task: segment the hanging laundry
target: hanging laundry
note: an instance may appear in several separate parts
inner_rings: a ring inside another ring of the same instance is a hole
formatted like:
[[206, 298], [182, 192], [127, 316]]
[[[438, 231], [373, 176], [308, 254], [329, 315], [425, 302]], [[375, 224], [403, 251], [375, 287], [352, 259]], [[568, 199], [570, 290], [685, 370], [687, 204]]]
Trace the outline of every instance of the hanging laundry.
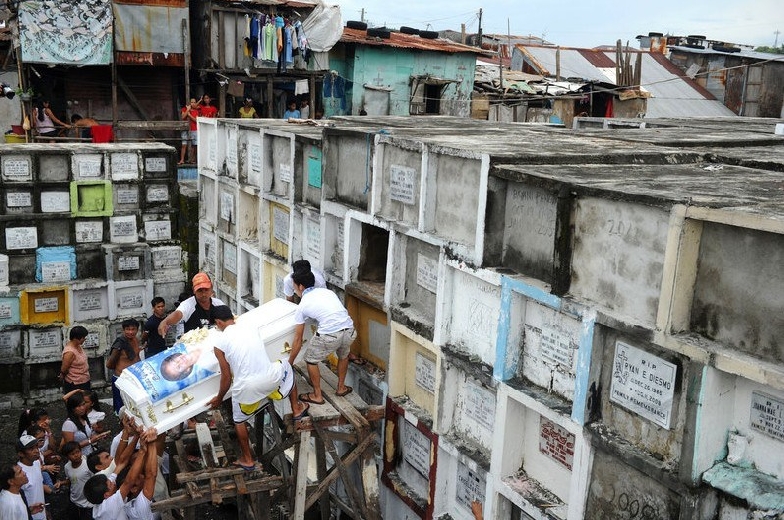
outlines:
[[275, 17], [275, 23], [277, 42], [277, 50], [279, 55], [283, 50], [283, 37], [282, 30], [285, 25], [284, 19], [280, 16]]
[[302, 80], [295, 80], [295, 87], [294, 92], [295, 96], [309, 93], [308, 79], [304, 79]]
[[283, 61], [285, 65], [289, 65], [293, 64], [293, 52], [292, 45], [293, 29], [290, 25], [283, 28], [284, 38], [284, 57]]
[[251, 21], [249, 16], [246, 13], [244, 23], [244, 34], [243, 38], [245, 43], [243, 46], [243, 54], [246, 56], [250, 56], [252, 47], [251, 46]]
[[251, 54], [254, 58], [258, 58], [258, 52], [259, 26], [258, 19], [254, 17], [250, 21], [250, 36], [249, 43]]
[[264, 59], [265, 47], [264, 27], [265, 23], [265, 19], [264, 15], [257, 15], [257, 21], [259, 28], [259, 36], [257, 44], [256, 55], [257, 59], [262, 60]]
[[268, 22], [264, 27], [265, 51], [263, 58], [266, 61], [270, 61], [277, 62], [277, 53], [276, 30], [274, 24]]

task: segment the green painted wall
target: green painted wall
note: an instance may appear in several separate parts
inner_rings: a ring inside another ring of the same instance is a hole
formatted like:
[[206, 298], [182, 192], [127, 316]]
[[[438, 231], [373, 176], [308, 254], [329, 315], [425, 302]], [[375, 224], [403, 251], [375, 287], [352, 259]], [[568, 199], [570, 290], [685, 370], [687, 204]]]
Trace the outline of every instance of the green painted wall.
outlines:
[[[409, 115], [410, 77], [428, 74], [437, 77], [459, 81], [446, 87], [443, 91], [441, 105], [441, 115], [470, 116], [470, 99], [473, 88], [476, 58], [472, 53], [448, 53], [373, 46], [339, 44], [330, 53], [330, 68], [342, 74], [348, 79], [346, 93], [345, 114], [358, 115], [362, 107], [364, 91], [363, 84], [391, 87], [389, 115]], [[325, 116], [337, 115], [342, 112], [329, 112], [336, 104], [333, 100], [325, 99]]]

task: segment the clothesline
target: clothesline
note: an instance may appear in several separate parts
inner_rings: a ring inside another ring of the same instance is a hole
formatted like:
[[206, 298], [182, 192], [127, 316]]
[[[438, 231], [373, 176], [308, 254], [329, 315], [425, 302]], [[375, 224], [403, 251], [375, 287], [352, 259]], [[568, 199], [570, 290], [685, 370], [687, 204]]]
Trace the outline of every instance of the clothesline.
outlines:
[[305, 33], [300, 20], [293, 21], [288, 18], [260, 13], [254, 16], [245, 14], [245, 28], [243, 36], [244, 43], [243, 48], [244, 55], [259, 63], [254, 65], [262, 67], [273, 65], [277, 66], [279, 70], [284, 71], [289, 67], [294, 65], [294, 57], [298, 55], [307, 63], [311, 53]]

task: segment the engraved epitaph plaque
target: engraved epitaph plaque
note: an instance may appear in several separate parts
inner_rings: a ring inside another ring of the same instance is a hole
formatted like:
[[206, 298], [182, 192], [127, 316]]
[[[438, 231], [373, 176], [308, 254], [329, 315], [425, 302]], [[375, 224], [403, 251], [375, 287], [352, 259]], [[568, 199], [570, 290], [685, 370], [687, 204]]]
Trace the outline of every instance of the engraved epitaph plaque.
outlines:
[[750, 421], [751, 428], [755, 430], [763, 433], [780, 441], [784, 441], [784, 400], [764, 394], [760, 392], [753, 391], [751, 400]]
[[145, 234], [147, 241], [154, 241], [171, 240], [171, 222], [167, 220], [144, 221]]
[[469, 382], [465, 388], [465, 413], [466, 417], [473, 419], [477, 424], [488, 431], [492, 432], [494, 427], [495, 397], [492, 393], [476, 384]]
[[70, 212], [70, 193], [65, 191], [58, 192], [54, 191], [48, 192], [45, 191], [40, 193], [41, 209], [43, 213]]
[[38, 242], [37, 227], [17, 227], [15, 228], [6, 228], [6, 248], [9, 250], [14, 250], [36, 248], [38, 247]]
[[67, 281], [71, 281], [71, 264], [67, 261], [56, 261], [54, 262], [42, 262], [41, 267], [41, 272], [42, 282], [47, 283], [51, 283]]
[[610, 400], [665, 428], [670, 428], [676, 373], [676, 366], [658, 357], [618, 340], [616, 344], [610, 392]]
[[399, 421], [403, 424], [402, 429], [402, 443], [401, 450], [403, 455], [403, 459], [425, 478], [429, 478], [430, 458], [431, 444], [430, 439], [409, 422], [401, 417]]
[[273, 237], [284, 244], [289, 244], [289, 213], [277, 207], [273, 207]]
[[429, 291], [435, 294], [437, 290], [438, 274], [438, 262], [418, 252], [417, 257], [417, 284]]
[[540, 431], [539, 448], [540, 452], [559, 463], [570, 470], [572, 469], [575, 443], [575, 436], [555, 423], [540, 416]]
[[140, 266], [140, 260], [139, 256], [131, 255], [133, 256], [118, 256], [118, 271], [134, 271], [139, 270]]
[[166, 157], [146, 157], [145, 160], [145, 168], [146, 172], [152, 173], [159, 172], [166, 172]]
[[11, 182], [22, 182], [32, 180], [31, 160], [29, 157], [21, 156], [6, 156], [1, 159], [2, 163], [2, 179]]
[[57, 297], [43, 297], [39, 298], [33, 298], [34, 302], [34, 313], [44, 313], [57, 312], [59, 309], [59, 302]]
[[463, 463], [458, 462], [456, 481], [456, 499], [459, 504], [470, 510], [472, 501], [477, 500], [484, 503], [484, 499], [486, 484], [485, 477], [478, 472], [471, 469]]
[[421, 354], [420, 352], [417, 352], [415, 362], [415, 381], [416, 385], [432, 393], [435, 393], [435, 382], [436, 378], [435, 374], [436, 370], [436, 365], [434, 361]]
[[280, 180], [283, 182], [292, 183], [292, 169], [290, 164], [280, 163], [279, 168], [279, 172]]
[[139, 195], [138, 190], [135, 186], [131, 187], [116, 187], [117, 201], [118, 204], [138, 204]]
[[111, 156], [111, 174], [113, 180], [134, 180], [138, 178], [139, 174], [139, 170], [138, 155], [135, 153], [113, 153]]
[[32, 194], [29, 192], [6, 192], [6, 203], [8, 208], [15, 208], [28, 207], [32, 206]]
[[103, 242], [103, 222], [99, 220], [93, 221], [75, 221], [75, 233], [76, 241], [80, 243], [99, 242]]
[[390, 198], [408, 205], [414, 205], [416, 189], [415, 182], [416, 173], [413, 168], [397, 165], [390, 165]]

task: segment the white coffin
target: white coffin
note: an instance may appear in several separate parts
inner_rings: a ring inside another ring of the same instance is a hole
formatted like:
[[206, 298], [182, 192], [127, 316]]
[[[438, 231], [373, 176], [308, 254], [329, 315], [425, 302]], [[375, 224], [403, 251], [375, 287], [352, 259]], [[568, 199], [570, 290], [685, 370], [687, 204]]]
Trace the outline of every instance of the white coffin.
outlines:
[[[116, 383], [128, 412], [146, 427], [155, 427], [161, 433], [208, 409], [208, 403], [218, 392], [220, 380], [220, 370], [213, 351], [215, 335], [222, 334], [216, 329], [207, 329], [204, 339], [186, 344], [180, 342], [160, 353], [125, 369]], [[287, 359], [294, 334], [294, 313], [297, 305], [282, 299], [275, 299], [237, 318], [237, 323], [246, 326], [257, 326], [270, 360]], [[201, 353], [190, 374], [180, 381], [168, 381], [161, 374], [161, 364], [171, 355], [199, 348]], [[311, 327], [306, 327], [306, 339], [312, 335]]]

